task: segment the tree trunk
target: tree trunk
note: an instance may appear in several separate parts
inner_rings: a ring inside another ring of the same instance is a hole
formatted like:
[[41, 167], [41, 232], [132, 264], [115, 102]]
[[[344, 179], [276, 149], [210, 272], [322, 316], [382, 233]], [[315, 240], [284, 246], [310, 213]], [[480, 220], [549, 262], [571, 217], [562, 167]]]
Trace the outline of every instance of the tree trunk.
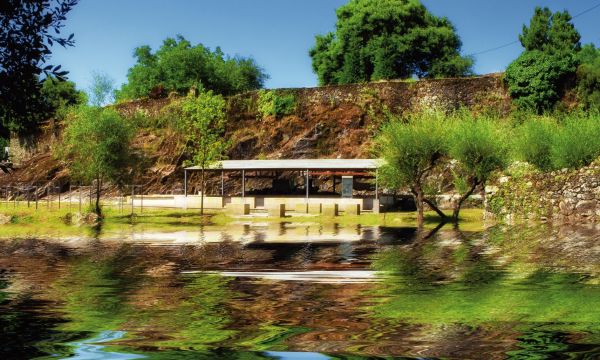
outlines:
[[424, 200], [423, 192], [420, 186], [415, 186], [412, 190], [414, 196], [417, 209], [417, 226], [418, 228], [422, 228], [424, 224], [424, 203], [423, 198]]
[[446, 222], [448, 217], [447, 216], [447, 215], [442, 212], [437, 206], [437, 205], [430, 200], [424, 197], [423, 201], [434, 211], [437, 213], [440, 218], [441, 218], [442, 222]]
[[201, 177], [201, 204], [200, 215], [203, 216], [204, 214], [204, 202], [205, 184], [205, 173], [204, 166], [202, 166]]
[[97, 181], [97, 186], [96, 201], [95, 212], [99, 217], [101, 214], [100, 202], [101, 190], [101, 183], [100, 178], [97, 178], [96, 183]]
[[476, 187], [481, 183], [475, 180], [472, 180], [471, 187], [467, 192], [460, 197], [458, 201], [455, 205], [453, 212], [452, 219], [455, 224], [459, 223], [458, 222], [460, 210], [465, 200], [474, 192], [476, 188]]

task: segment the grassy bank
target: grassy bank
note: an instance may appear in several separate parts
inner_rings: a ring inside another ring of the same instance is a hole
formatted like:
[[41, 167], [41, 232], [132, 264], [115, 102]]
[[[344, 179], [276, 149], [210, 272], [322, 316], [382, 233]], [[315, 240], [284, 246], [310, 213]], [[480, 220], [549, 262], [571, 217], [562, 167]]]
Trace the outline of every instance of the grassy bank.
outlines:
[[[290, 216], [283, 219], [260, 216], [233, 216], [222, 211], [212, 210], [207, 211], [205, 216], [202, 220], [198, 210], [168, 209], [145, 208], [142, 212], [138, 207], [132, 216], [130, 207], [122, 210], [105, 206], [104, 210], [101, 231], [106, 232], [116, 232], [126, 230], [133, 230], [137, 227], [141, 228], [167, 232], [171, 231], [194, 230], [203, 223], [209, 226], [222, 226], [233, 223], [278, 223], [282, 222], [328, 224], [336, 223], [343, 226], [361, 225], [366, 226], [410, 227], [416, 226], [416, 212], [397, 212], [377, 214], [371, 214], [365, 213], [358, 216], [346, 216], [328, 217], [320, 215]], [[49, 206], [45, 203], [39, 203], [37, 209], [32, 202], [28, 207], [25, 202], [17, 205], [2, 203], [0, 207], [0, 213], [11, 220], [7, 223], [0, 226], [0, 238], [42, 236], [47, 237], [58, 236], [63, 237], [92, 236], [100, 230], [92, 223], [81, 220], [76, 209], [62, 206], [59, 210], [57, 203]], [[471, 231], [482, 230], [484, 226], [482, 220], [482, 210], [476, 209], [469, 209], [462, 212], [460, 227], [464, 230]], [[439, 218], [433, 213], [427, 213], [426, 220], [426, 228], [435, 228], [439, 223]]]

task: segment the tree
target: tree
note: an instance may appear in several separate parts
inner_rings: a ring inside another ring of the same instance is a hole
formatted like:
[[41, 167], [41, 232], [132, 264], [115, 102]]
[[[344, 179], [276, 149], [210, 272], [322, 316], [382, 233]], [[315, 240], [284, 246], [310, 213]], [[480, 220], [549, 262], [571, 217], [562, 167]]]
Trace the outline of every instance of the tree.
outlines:
[[261, 88], [268, 77], [252, 58], [226, 56], [219, 47], [214, 51], [200, 44], [194, 46], [181, 35], [176, 38], [166, 38], [161, 46], [154, 54], [149, 46], [142, 46], [135, 49], [134, 55], [138, 62], [128, 72], [128, 80], [117, 93], [117, 100], [121, 101], [149, 96], [153, 94], [159, 96], [171, 92], [186, 94], [192, 87], [200, 85], [209, 90], [213, 91], [217, 94], [228, 95]]
[[443, 114], [435, 112], [425, 112], [411, 116], [407, 121], [396, 117], [383, 126], [375, 141], [377, 155], [386, 161], [380, 170], [380, 177], [384, 185], [390, 188], [397, 189], [408, 188], [415, 199], [417, 210], [417, 222], [419, 227], [423, 227], [424, 219], [424, 207], [427, 203], [443, 220], [447, 216], [440, 211], [434, 203], [425, 197], [425, 185], [428, 178], [447, 153], [447, 131]]
[[598, 49], [592, 44], [586, 44], [582, 49], [578, 55], [580, 65], [577, 70], [577, 90], [578, 98], [583, 109], [599, 112], [600, 110], [600, 49]]
[[574, 78], [578, 63], [577, 53], [581, 50], [580, 35], [571, 22], [572, 18], [567, 11], [553, 13], [547, 8], [536, 7], [528, 28], [525, 24], [519, 39], [525, 50], [519, 57], [508, 66], [505, 79], [508, 85], [510, 93], [519, 107], [540, 113], [551, 108], [561, 97], [565, 84], [570, 78]]
[[76, 89], [75, 83], [68, 81], [61, 81], [53, 77], [47, 77], [42, 84], [41, 94], [47, 106], [46, 114], [45, 117], [48, 118], [56, 115], [57, 111], [73, 106], [82, 105], [87, 103], [87, 95], [82, 91]]
[[412, 76], [427, 77], [463, 76], [471, 73], [472, 59], [460, 55], [461, 42], [453, 26], [448, 19], [434, 16], [418, 0], [352, 0], [337, 10], [336, 32], [317, 36], [315, 45], [310, 51], [313, 69], [322, 85], [333, 84], [343, 84], [385, 79], [408, 78]]
[[581, 48], [580, 39], [582, 38], [572, 23], [572, 18], [567, 11], [553, 13], [547, 8], [536, 7], [534, 14], [530, 21], [530, 26], [523, 25], [522, 33], [519, 37], [520, 42], [527, 52], [536, 50], [551, 54], [555, 53], [572, 55], [578, 52]]
[[107, 74], [98, 72], [94, 72], [92, 75], [92, 83], [89, 89], [89, 97], [91, 105], [99, 107], [106, 105], [114, 101], [114, 80], [110, 78]]
[[519, 108], [539, 113], [541, 113], [552, 108], [561, 97], [566, 80], [574, 74], [577, 68], [575, 60], [573, 56], [560, 56], [554, 55], [538, 50], [524, 51], [519, 57], [508, 66], [505, 75], [505, 80], [508, 85], [508, 89], [511, 96]]
[[458, 162], [457, 178], [455, 182], [458, 191], [462, 193], [454, 207], [452, 218], [457, 223], [462, 205], [466, 199], [473, 194], [477, 187], [484, 187], [487, 181], [494, 172], [505, 169], [509, 161], [509, 153], [506, 138], [506, 133], [496, 120], [482, 117], [478, 118], [462, 111], [453, 124], [449, 144], [449, 155]]
[[0, 5], [0, 135], [7, 135], [8, 131], [19, 131], [30, 130], [41, 120], [46, 120], [39, 116], [44, 113], [45, 103], [41, 93], [43, 77], [40, 75], [53, 76], [61, 81], [68, 74], [59, 66], [47, 65], [51, 55], [51, 48], [55, 43], [65, 47], [74, 45], [73, 34], [64, 37], [60, 33], [67, 15], [79, 0], [3, 0]]
[[206, 185], [205, 178], [205, 170], [214, 163], [223, 159], [226, 150], [229, 145], [227, 141], [223, 137], [225, 129], [226, 120], [225, 115], [225, 101], [222, 96], [216, 95], [210, 90], [201, 90], [197, 97], [192, 90], [185, 100], [182, 107], [183, 111], [184, 121], [186, 125], [187, 144], [192, 153], [192, 163], [201, 168], [201, 215], [204, 215], [204, 198]]
[[74, 177], [86, 182], [96, 181], [96, 199], [95, 210], [96, 214], [101, 215], [100, 201], [102, 182], [107, 181], [121, 181], [124, 175], [124, 171], [129, 164], [130, 154], [130, 144], [133, 134], [133, 129], [114, 109], [82, 106], [73, 113], [73, 117], [67, 125], [64, 132], [64, 148], [60, 150], [58, 155], [63, 158]]

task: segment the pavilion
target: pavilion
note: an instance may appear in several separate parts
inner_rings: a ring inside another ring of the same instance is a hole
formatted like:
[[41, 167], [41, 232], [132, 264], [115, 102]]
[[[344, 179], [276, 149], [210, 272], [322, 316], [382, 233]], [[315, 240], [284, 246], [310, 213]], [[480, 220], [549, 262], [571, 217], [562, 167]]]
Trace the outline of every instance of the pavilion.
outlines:
[[[288, 208], [292, 208], [299, 203], [337, 203], [342, 204], [355, 203], [360, 205], [362, 209], [378, 211], [379, 203], [378, 169], [383, 162], [378, 159], [283, 159], [279, 160], [227, 160], [218, 162], [206, 169], [207, 172], [220, 172], [221, 178], [221, 197], [207, 196], [209, 206], [224, 207], [228, 204], [249, 203], [252, 208], [266, 207], [271, 203], [285, 203]], [[305, 193], [303, 197], [273, 194], [257, 196], [248, 196], [246, 186], [246, 179], [250, 177], [255, 178], [275, 178], [284, 173], [295, 173], [301, 174], [304, 179]], [[335, 190], [336, 180], [341, 178], [341, 194], [337, 196], [322, 196], [310, 194], [310, 179], [316, 177], [329, 177], [333, 179]], [[374, 179], [374, 196], [356, 198], [353, 194], [354, 177]], [[234, 173], [241, 176], [240, 198], [225, 197], [224, 190], [224, 178], [226, 173]], [[184, 168], [184, 196], [188, 198], [188, 173], [202, 171], [199, 166]], [[190, 203], [190, 199], [186, 199], [186, 204]]]

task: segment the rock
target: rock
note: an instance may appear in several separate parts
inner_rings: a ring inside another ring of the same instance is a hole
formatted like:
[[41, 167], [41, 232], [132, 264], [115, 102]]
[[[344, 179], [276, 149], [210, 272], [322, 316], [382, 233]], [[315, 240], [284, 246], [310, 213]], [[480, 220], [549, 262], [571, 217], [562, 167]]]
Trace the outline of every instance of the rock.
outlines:
[[597, 202], [594, 200], [583, 200], [578, 203], [575, 208], [575, 213], [581, 216], [594, 216], [596, 212]]
[[0, 215], [0, 225], [4, 225], [10, 223], [12, 221], [12, 217], [7, 215], [1, 214]]
[[567, 216], [573, 213], [574, 209], [574, 207], [572, 203], [567, 199], [564, 200], [559, 202], [559, 209], [561, 214]]

